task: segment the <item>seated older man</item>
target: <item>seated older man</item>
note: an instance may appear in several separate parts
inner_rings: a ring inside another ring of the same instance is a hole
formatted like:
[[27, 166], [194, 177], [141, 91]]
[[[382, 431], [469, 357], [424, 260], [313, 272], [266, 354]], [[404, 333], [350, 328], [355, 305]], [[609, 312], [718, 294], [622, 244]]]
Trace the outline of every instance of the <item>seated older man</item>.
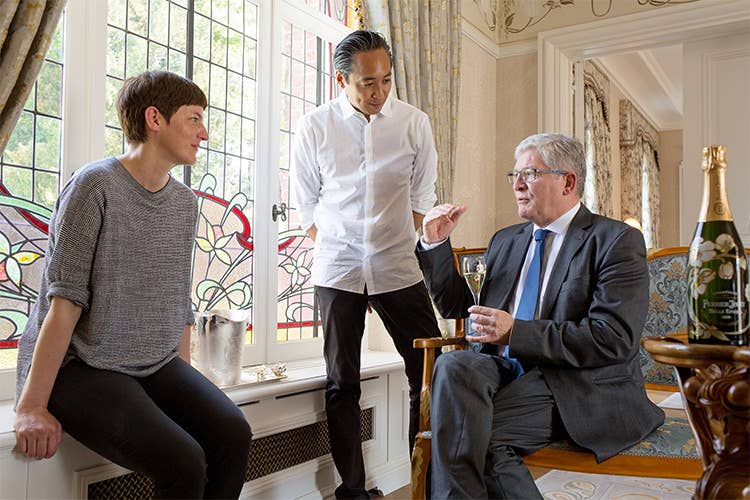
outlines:
[[515, 148], [515, 168], [506, 174], [516, 199], [519, 216], [528, 221], [499, 230], [490, 240], [486, 254], [486, 278], [479, 305], [474, 306], [471, 293], [454, 266], [449, 237], [466, 207], [442, 204], [428, 212], [423, 223], [423, 236], [416, 251], [430, 292], [443, 317], [464, 317], [468, 308], [473, 325], [474, 350], [448, 352], [436, 361], [431, 404], [433, 461], [432, 493], [435, 498], [542, 498], [521, 458], [565, 436], [592, 452], [599, 462], [638, 442], [664, 422], [664, 413], [647, 399], [638, 362], [638, 346], [648, 306], [648, 280], [643, 237], [638, 231], [614, 219], [592, 214], [581, 202], [585, 173], [583, 146], [578, 140], [559, 134], [539, 134], [527, 138]]

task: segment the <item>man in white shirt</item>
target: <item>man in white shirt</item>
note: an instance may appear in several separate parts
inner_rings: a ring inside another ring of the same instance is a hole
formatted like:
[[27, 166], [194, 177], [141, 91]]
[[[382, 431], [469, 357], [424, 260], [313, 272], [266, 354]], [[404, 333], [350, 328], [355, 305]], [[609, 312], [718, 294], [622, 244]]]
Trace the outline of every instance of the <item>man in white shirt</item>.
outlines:
[[409, 437], [412, 448], [418, 426], [422, 355], [412, 345], [414, 338], [439, 336], [439, 330], [414, 252], [415, 232], [427, 211], [434, 205], [437, 158], [430, 123], [425, 113], [390, 96], [392, 55], [386, 40], [378, 33], [361, 30], [350, 34], [337, 47], [334, 58], [337, 82], [343, 91], [337, 99], [323, 105], [302, 118], [296, 137], [291, 172], [292, 190], [301, 226], [315, 242], [312, 278], [322, 318], [324, 335], [324, 354], [327, 366], [326, 405], [332, 456], [343, 482], [336, 490], [336, 498], [368, 498], [360, 440], [360, 355], [365, 316], [369, 304], [376, 310], [404, 360], [410, 391]]
[[542, 498], [521, 458], [565, 436], [603, 461], [636, 443], [663, 423], [664, 415], [646, 396], [638, 360], [639, 341], [648, 307], [648, 276], [642, 234], [624, 223], [591, 213], [580, 201], [585, 177], [584, 153], [581, 141], [559, 134], [538, 134], [523, 140], [515, 150], [516, 165], [507, 175], [515, 196], [519, 216], [529, 221], [502, 229], [492, 237], [485, 255], [486, 275], [479, 306], [474, 306], [469, 288], [454, 268], [449, 237], [466, 207], [439, 205], [426, 214], [417, 254], [430, 292], [443, 317], [464, 317], [468, 308], [473, 325], [472, 349], [444, 354], [436, 361], [431, 398], [432, 448], [432, 498]]

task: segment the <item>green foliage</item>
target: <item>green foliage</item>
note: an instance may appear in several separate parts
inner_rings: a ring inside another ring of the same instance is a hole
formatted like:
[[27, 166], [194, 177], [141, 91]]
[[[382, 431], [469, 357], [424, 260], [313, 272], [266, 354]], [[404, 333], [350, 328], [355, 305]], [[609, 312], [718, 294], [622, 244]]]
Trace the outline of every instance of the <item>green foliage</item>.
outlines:
[[170, 9], [170, 46], [184, 53], [186, 49], [187, 32], [186, 28], [187, 24], [187, 10], [171, 4]]
[[108, 24], [125, 29], [126, 23], [126, 0], [108, 0], [107, 8]]
[[130, 0], [127, 2], [128, 8], [128, 30], [144, 37], [148, 37], [148, 0]]
[[119, 29], [109, 26], [107, 32], [108, 41], [107, 54], [107, 73], [118, 78], [124, 78], [125, 70], [125, 32]]
[[225, 125], [226, 113], [218, 108], [210, 107], [209, 110], [209, 124], [208, 128], [209, 136], [209, 148], [220, 151], [224, 150], [225, 136]]
[[36, 147], [34, 167], [37, 168], [55, 172], [59, 172], [60, 164], [61, 140], [61, 121], [60, 119], [37, 115], [36, 120], [36, 138], [35, 136]]
[[226, 106], [226, 70], [220, 66], [211, 63], [211, 78], [209, 92], [209, 101], [210, 105], [225, 108]]
[[32, 199], [32, 188], [33, 174], [32, 170], [4, 165], [3, 168], [3, 182], [6, 187], [14, 196], [26, 199]]
[[59, 186], [59, 174], [43, 172], [38, 171], [35, 175], [34, 189], [35, 193], [34, 198], [35, 202], [48, 208], [53, 209], [58, 196]]
[[[4, 162], [31, 167], [33, 163], [33, 146], [34, 116], [31, 112], [23, 111], [11, 135], [3, 156]], [[3, 170], [3, 179], [7, 187], [7, 179], [9, 172], [5, 167]]]
[[[209, 60], [211, 55], [210, 50], [210, 40], [211, 24], [209, 19], [200, 15], [195, 15], [194, 20], [194, 25], [193, 44], [195, 56], [205, 60]], [[196, 1], [196, 9], [198, 3]]]
[[147, 46], [146, 39], [130, 34], [127, 34], [126, 51], [127, 56], [126, 63], [126, 77], [134, 76], [141, 73], [147, 69]]
[[51, 40], [50, 45], [46, 57], [47, 60], [54, 61], [59, 63], [63, 63], [63, 33], [64, 23], [60, 22]]
[[150, 39], [166, 46], [168, 39], [169, 3], [165, 0], [150, 0], [150, 12], [149, 21], [150, 25], [149, 34]]
[[105, 100], [105, 125], [119, 128], [120, 125], [115, 105], [116, 97], [119, 90], [122, 85], [122, 81], [108, 76], [106, 79]]

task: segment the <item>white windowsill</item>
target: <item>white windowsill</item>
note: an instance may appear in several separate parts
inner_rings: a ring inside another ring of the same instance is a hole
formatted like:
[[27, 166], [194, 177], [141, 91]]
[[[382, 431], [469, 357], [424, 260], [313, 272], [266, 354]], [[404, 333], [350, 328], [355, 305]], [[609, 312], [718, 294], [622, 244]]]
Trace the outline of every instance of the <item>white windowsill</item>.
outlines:
[[[317, 358], [287, 363], [287, 378], [281, 380], [233, 386], [224, 390], [236, 405], [240, 405], [252, 403], [287, 395], [324, 388], [326, 373], [325, 364], [322, 358]], [[399, 354], [394, 352], [366, 351], [362, 353], [361, 366], [361, 379], [377, 376], [391, 371], [403, 369], [403, 361]], [[15, 438], [12, 428], [14, 414], [13, 409], [13, 400], [0, 401], [0, 450], [15, 446]], [[253, 372], [254, 368], [245, 368], [249, 372]]]

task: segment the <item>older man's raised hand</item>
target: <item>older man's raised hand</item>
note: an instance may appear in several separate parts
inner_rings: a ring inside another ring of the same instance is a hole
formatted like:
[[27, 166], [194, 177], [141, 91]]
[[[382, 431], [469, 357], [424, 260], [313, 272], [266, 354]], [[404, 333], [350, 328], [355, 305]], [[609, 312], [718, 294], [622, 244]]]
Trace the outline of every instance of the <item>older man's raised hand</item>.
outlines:
[[448, 238], [457, 225], [458, 220], [463, 213], [467, 210], [466, 206], [458, 206], [450, 204], [443, 204], [434, 207], [428, 211], [423, 220], [423, 236], [426, 243], [430, 244], [440, 242]]

